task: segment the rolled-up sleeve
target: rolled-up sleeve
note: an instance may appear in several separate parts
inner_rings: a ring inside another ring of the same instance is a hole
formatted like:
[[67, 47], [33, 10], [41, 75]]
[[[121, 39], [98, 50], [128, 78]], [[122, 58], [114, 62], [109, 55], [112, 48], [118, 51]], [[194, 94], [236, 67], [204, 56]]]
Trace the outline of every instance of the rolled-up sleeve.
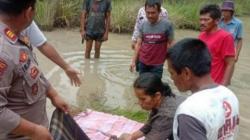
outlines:
[[151, 129], [151, 125], [150, 124], [145, 124], [140, 130], [145, 136]]
[[28, 34], [29, 32], [28, 37], [29, 35], [31, 45], [35, 47], [41, 47], [45, 42], [46, 44], [47, 40], [46, 38], [35, 22], [33, 21], [28, 30]]
[[[1, 105], [0, 106], [0, 132], [1, 136], [3, 134], [7, 134], [11, 132], [16, 128], [17, 128], [20, 122], [21, 118], [20, 116], [9, 109]], [[2, 104], [2, 98], [0, 95], [0, 101]]]

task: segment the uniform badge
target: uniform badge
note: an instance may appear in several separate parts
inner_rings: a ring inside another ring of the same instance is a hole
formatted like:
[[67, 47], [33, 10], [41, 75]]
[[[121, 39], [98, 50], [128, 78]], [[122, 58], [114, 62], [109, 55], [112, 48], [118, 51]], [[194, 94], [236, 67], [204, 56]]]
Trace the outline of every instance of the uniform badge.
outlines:
[[39, 73], [39, 71], [35, 66], [31, 68], [30, 76], [34, 79], [36, 78]]
[[5, 63], [6, 62], [0, 59], [0, 77], [2, 75], [7, 68], [9, 66]]
[[14, 34], [16, 33], [14, 33], [8, 28], [7, 27], [4, 31], [5, 34], [8, 39], [12, 42], [16, 42], [17, 40], [17, 36]]
[[27, 61], [28, 57], [28, 54], [26, 52], [22, 51], [20, 52], [19, 61], [23, 63]]
[[38, 87], [37, 83], [36, 83], [32, 85], [32, 94], [35, 95], [36, 95], [38, 91]]

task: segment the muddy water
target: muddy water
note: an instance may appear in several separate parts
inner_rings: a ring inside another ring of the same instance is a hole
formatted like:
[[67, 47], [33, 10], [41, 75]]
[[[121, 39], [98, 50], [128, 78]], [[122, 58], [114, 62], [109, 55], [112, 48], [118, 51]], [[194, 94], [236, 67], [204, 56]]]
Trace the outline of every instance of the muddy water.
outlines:
[[[133, 94], [133, 90], [131, 86], [138, 73], [130, 73], [128, 70], [131, 58], [133, 52], [130, 46], [130, 36], [126, 35], [110, 34], [109, 41], [104, 43], [102, 49], [100, 59], [90, 59], [88, 60], [84, 59], [84, 54], [78, 32], [75, 30], [57, 30], [53, 32], [45, 33], [51, 43], [57, 47], [56, 49], [60, 52], [67, 62], [68, 62], [74, 67], [81, 71], [82, 87], [72, 87], [68, 79], [62, 70], [39, 54], [40, 64], [46, 75], [64, 99], [71, 104], [81, 109], [90, 108], [101, 110], [110, 110], [119, 108], [129, 110], [138, 110], [140, 109], [136, 103], [136, 100]], [[250, 99], [249, 95], [250, 85], [249, 86], [250, 78], [250, 56], [249, 58], [250, 50], [250, 42], [246, 40], [250, 38], [250, 23], [245, 26], [244, 44], [240, 58], [236, 66], [235, 71], [230, 88], [235, 92], [240, 102], [240, 108], [241, 118], [239, 140], [246, 140], [250, 139], [249, 128], [250, 130], [250, 111], [248, 108]], [[197, 37], [198, 32], [183, 30], [176, 30], [176, 40], [186, 37]], [[179, 94], [168, 76], [169, 75], [165, 69], [163, 76], [163, 81], [170, 83], [173, 88], [175, 93]], [[243, 20], [245, 21], [249, 21], [250, 17]], [[51, 108], [50, 104], [47, 108]]]

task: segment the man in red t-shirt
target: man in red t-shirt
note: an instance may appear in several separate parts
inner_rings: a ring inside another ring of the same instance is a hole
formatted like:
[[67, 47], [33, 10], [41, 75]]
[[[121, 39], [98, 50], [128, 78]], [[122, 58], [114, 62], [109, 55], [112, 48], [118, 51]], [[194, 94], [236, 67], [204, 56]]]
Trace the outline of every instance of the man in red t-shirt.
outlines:
[[201, 32], [198, 38], [205, 42], [208, 47], [209, 50], [212, 58], [212, 64], [211, 75], [214, 81], [219, 84], [226, 85], [224, 86], [230, 85], [231, 78], [233, 74], [235, 61], [235, 52], [233, 36], [230, 33], [223, 30], [218, 27], [218, 24], [221, 17], [221, 13], [220, 9], [218, 5], [212, 5], [207, 5], [203, 7], [200, 11], [200, 22]]

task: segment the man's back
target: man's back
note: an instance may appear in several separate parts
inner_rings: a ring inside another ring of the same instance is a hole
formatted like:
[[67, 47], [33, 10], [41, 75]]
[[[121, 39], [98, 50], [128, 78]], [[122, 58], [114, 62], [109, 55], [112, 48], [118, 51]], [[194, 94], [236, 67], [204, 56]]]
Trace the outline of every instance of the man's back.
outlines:
[[[229, 140], [236, 139], [239, 123], [239, 103], [237, 97], [230, 90], [223, 86], [219, 86], [203, 90], [195, 93], [189, 97], [178, 107], [175, 118], [174, 125], [174, 133], [177, 138], [177, 130], [178, 126], [183, 124], [178, 124], [177, 120], [180, 115], [186, 115], [191, 117], [202, 124], [203, 128], [201, 128], [194, 126], [195, 129], [200, 130], [198, 129], [205, 129], [205, 135], [208, 140], [222, 139]], [[188, 131], [192, 134], [192, 131], [188, 130], [184, 131]]]

